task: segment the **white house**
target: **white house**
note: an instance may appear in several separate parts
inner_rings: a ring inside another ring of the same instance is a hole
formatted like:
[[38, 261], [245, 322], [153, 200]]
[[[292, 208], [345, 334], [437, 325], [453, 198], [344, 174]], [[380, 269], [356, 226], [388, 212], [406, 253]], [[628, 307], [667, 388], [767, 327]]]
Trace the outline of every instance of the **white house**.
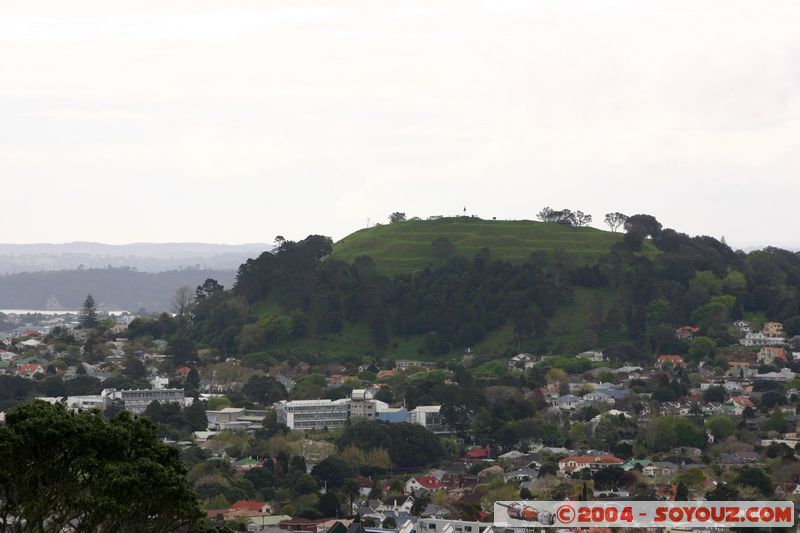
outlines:
[[593, 391], [582, 396], [584, 400], [593, 404], [596, 403], [611, 405], [615, 404], [615, 399], [610, 395], [602, 391]]
[[534, 355], [527, 353], [521, 353], [514, 356], [509, 359], [508, 364], [509, 368], [514, 369], [521, 368], [525, 369], [529, 369], [536, 365], [537, 359]]
[[380, 512], [410, 513], [415, 500], [413, 496], [407, 496], [405, 497], [389, 498], [385, 499], [382, 503], [376, 510]]
[[441, 480], [434, 476], [429, 475], [427, 476], [418, 476], [410, 478], [405, 485], [405, 493], [410, 494], [415, 494], [424, 491], [430, 492], [445, 489], [446, 487]]
[[773, 336], [768, 336], [759, 332], [754, 333], [749, 333], [739, 340], [739, 343], [744, 346], [779, 346], [785, 344], [787, 340], [783, 337]]
[[581, 353], [576, 356], [578, 357], [589, 360], [593, 362], [601, 362], [605, 360], [605, 357], [602, 350], [590, 350]]

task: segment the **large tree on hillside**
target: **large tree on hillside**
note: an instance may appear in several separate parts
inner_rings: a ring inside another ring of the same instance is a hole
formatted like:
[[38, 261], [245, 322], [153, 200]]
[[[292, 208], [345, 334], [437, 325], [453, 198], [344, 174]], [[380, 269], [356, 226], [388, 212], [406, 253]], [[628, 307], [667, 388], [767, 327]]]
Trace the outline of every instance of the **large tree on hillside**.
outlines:
[[63, 404], [53, 405], [37, 401], [8, 411], [5, 425], [0, 426], [0, 529], [27, 532], [59, 531], [70, 523], [78, 523], [80, 531], [153, 532], [172, 531], [179, 527], [196, 525], [201, 516], [195, 496], [189, 487], [179, 451], [160, 442], [154, 424], [143, 418], [135, 418], [124, 412], [109, 422], [98, 412], [69, 412]]
[[618, 212], [612, 212], [605, 214], [604, 220], [606, 225], [608, 225], [612, 232], [616, 232], [616, 230], [624, 224], [628, 217], [622, 213]]
[[91, 294], [86, 297], [79, 315], [79, 322], [81, 327], [86, 328], [95, 328], [98, 324], [97, 306]]
[[588, 214], [581, 211], [577, 211], [573, 213], [573, 225], [577, 227], [582, 227], [587, 225], [592, 222], [592, 215]]
[[637, 214], [629, 217], [623, 223], [625, 230], [629, 232], [637, 232], [655, 239], [661, 235], [662, 231], [662, 226], [653, 215], [641, 214]]

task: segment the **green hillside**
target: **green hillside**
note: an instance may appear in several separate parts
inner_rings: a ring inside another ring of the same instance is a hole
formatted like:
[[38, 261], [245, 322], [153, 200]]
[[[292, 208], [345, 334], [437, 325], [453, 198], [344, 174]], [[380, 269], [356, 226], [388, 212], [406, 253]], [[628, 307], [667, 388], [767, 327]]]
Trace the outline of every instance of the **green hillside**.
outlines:
[[[559, 250], [571, 255], [573, 266], [596, 263], [599, 258], [609, 253], [613, 245], [623, 239], [623, 233], [614, 233], [593, 228], [530, 221], [486, 220], [465, 217], [434, 220], [414, 220], [372, 227], [355, 232], [335, 244], [329, 257], [351, 263], [359, 256], [370, 256], [382, 274], [388, 277], [444, 264], [446, 259], [434, 251], [432, 241], [444, 237], [453, 243], [453, 255], [471, 258], [483, 248], [491, 249], [492, 259], [521, 264], [534, 252], [553, 252]], [[619, 332], [598, 336], [589, 331], [590, 314], [604, 316], [620, 296], [624, 301], [625, 295], [604, 287], [593, 288], [575, 287], [569, 300], [560, 303], [555, 315], [548, 319], [547, 340], [551, 350], [561, 353], [571, 353], [587, 347], [620, 341]], [[271, 348], [285, 352], [314, 353], [325, 359], [340, 359], [372, 353], [374, 349], [369, 323], [363, 316], [356, 321], [343, 320], [341, 329], [329, 333], [319, 326], [322, 310], [334, 293], [337, 303], [333, 308], [338, 312], [353, 296], [329, 287], [325, 300], [315, 301], [308, 308], [310, 334], [302, 337], [271, 342]], [[458, 356], [463, 353], [463, 347], [455, 344], [446, 352], [435, 355], [425, 347], [425, 333], [405, 333], [396, 331], [393, 326], [385, 352], [396, 358], [418, 358], [434, 360]], [[509, 321], [492, 328], [473, 348], [481, 353], [503, 354], [526, 348], [515, 341], [514, 324]], [[250, 310], [250, 320], [264, 325], [273, 317], [285, 316], [291, 311], [279, 303], [277, 294], [273, 293], [253, 304]], [[642, 255], [653, 257], [659, 252], [650, 241], [644, 241]], [[387, 321], [391, 323], [401, 310], [391, 306], [387, 311]]]
[[[332, 257], [350, 262], [357, 256], [368, 255], [374, 259], [380, 271], [389, 275], [406, 272], [439, 264], [442, 260], [433, 253], [431, 242], [440, 237], [447, 237], [455, 246], [455, 254], [470, 257], [483, 248], [491, 249], [493, 258], [515, 262], [521, 262], [533, 252], [559, 249], [577, 256], [587, 262], [593, 262], [601, 255], [607, 253], [611, 245], [621, 240], [623, 234], [604, 231], [588, 227], [573, 227], [559, 224], [530, 221], [485, 220], [465, 217], [418, 221], [408, 221], [363, 229], [351, 234], [335, 244]], [[652, 253], [656, 250], [650, 243], [645, 242], [645, 253]]]

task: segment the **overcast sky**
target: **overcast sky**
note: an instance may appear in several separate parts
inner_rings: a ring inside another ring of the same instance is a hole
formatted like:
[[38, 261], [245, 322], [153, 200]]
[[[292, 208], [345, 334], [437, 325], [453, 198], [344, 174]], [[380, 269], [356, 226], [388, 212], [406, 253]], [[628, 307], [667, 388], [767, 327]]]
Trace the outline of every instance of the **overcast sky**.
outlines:
[[772, 244], [797, 245], [798, 194], [800, 190], [800, 4], [796, 1], [525, 1], [381, 2], [295, 1], [71, 1], [3, 2], [0, 6], [0, 186], [2, 242], [137, 241], [271, 242], [277, 233], [292, 239], [319, 232], [337, 239], [396, 210], [419, 216], [467, 212], [488, 218], [533, 218], [542, 206], [578, 209], [592, 213], [599, 228], [605, 212], [651, 213], [668, 226], [693, 234], [724, 235], [732, 245]]

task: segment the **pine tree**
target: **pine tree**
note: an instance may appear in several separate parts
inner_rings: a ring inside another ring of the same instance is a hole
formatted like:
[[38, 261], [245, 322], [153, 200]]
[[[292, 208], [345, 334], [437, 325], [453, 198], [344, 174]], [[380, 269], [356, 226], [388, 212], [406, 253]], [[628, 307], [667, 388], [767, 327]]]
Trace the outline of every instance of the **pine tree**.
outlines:
[[97, 307], [91, 294], [88, 294], [84, 302], [79, 317], [80, 327], [89, 329], [94, 328], [98, 325]]

